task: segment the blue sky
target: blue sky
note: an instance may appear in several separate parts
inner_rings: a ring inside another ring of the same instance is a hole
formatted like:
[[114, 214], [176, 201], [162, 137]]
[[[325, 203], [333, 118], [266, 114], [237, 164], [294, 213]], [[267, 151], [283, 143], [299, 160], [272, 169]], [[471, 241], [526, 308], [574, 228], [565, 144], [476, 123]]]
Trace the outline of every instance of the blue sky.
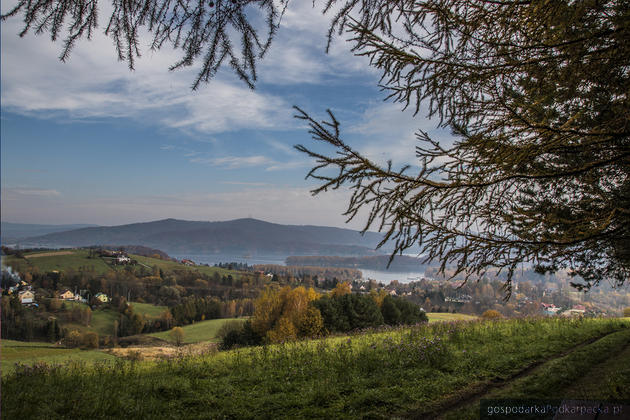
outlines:
[[[329, 54], [324, 53], [329, 18], [311, 7], [311, 2], [292, 2], [277, 37], [267, 57], [259, 65], [259, 82], [253, 92], [227, 70], [193, 93], [190, 89], [197, 67], [169, 73], [168, 68], [179, 56], [177, 51], [163, 50], [153, 53], [146, 48], [132, 73], [125, 63], [117, 61], [111, 40], [99, 33], [92, 40], [79, 42], [67, 64], [57, 59], [62, 46], [41, 35], [18, 38], [20, 18], [2, 23], [1, 57], [2, 221], [30, 223], [89, 223], [112, 225], [172, 217], [191, 220], [227, 220], [242, 217], [251, 217], [281, 223], [361, 227], [361, 220], [345, 226], [342, 214], [348, 198], [348, 191], [337, 191], [313, 197], [309, 192], [316, 184], [303, 178], [314, 163], [291, 147], [295, 144], [313, 145], [304, 123], [293, 118], [293, 104], [323, 119], [327, 107], [333, 110], [342, 124], [344, 139], [377, 161], [391, 159], [398, 164], [414, 163], [414, 130], [433, 128], [436, 123], [401, 111], [400, 105], [382, 101], [386, 95], [377, 88], [379, 74], [368, 66], [366, 59], [352, 56], [344, 40], [338, 38]], [[3, 2], [3, 14], [12, 4]], [[108, 14], [101, 10], [101, 20]]]

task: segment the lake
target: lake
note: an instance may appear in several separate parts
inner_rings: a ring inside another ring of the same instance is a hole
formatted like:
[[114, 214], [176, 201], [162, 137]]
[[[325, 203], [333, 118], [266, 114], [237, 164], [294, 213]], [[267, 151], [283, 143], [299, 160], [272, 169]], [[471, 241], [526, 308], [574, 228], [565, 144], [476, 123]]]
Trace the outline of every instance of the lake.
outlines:
[[[268, 264], [285, 265], [285, 260], [288, 255], [266, 255], [258, 254], [254, 255], [222, 254], [185, 254], [169, 253], [169, 255], [180, 260], [186, 258], [198, 263], [213, 265], [220, 263], [228, 263], [232, 262], [245, 263], [249, 265], [262, 264]], [[407, 283], [419, 280], [424, 276], [424, 271], [409, 271], [399, 272], [379, 270], [371, 270], [358, 268], [362, 273], [363, 280], [373, 279], [388, 285], [392, 280], [397, 280], [401, 283]]]

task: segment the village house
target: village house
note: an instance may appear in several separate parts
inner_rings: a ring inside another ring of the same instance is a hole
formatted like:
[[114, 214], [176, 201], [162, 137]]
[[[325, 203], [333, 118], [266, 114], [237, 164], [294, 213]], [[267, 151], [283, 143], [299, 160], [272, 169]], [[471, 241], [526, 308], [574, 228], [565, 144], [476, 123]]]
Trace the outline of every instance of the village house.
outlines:
[[118, 255], [116, 258], [116, 263], [119, 264], [128, 264], [132, 261], [131, 260], [128, 256], [124, 255]]
[[582, 305], [575, 305], [570, 309], [564, 312], [563, 315], [570, 316], [582, 316], [586, 312], [586, 308]]
[[543, 310], [543, 314], [548, 315], [555, 315], [561, 308], [556, 306], [553, 304], [541, 303], [541, 304]]
[[103, 303], [107, 303], [109, 302], [109, 298], [106, 294], [102, 293], [97, 293], [94, 297]]
[[75, 296], [73, 292], [67, 289], [66, 288], [58, 297], [59, 299], [68, 300], [73, 300]]
[[24, 290], [26, 291], [21, 291], [18, 293], [18, 297], [21, 303], [24, 304], [30, 304], [34, 303], [34, 297], [35, 297], [33, 292], [29, 290]]
[[182, 264], [183, 264], [187, 266], [196, 266], [196, 263], [189, 259], [183, 259], [181, 260]]

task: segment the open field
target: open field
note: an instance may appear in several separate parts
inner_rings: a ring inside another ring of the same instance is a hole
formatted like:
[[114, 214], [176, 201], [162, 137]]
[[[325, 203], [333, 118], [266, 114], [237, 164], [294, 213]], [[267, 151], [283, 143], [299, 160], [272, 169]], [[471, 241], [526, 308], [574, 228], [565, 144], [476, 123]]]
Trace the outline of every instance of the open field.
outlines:
[[[173, 418], [185, 413], [188, 418], [361, 418], [425, 418], [434, 416], [463, 419], [479, 417], [478, 400], [490, 396], [511, 396], [534, 395], [538, 398], [562, 398], [570, 394], [572, 385], [583, 379], [603, 383], [608, 381], [589, 369], [611, 360], [608, 372], [623, 365], [624, 352], [630, 344], [630, 323], [617, 319], [521, 319], [490, 322], [439, 323], [340, 337], [245, 349], [165, 362], [118, 362], [111, 366], [82, 367], [70, 366], [62, 371], [49, 371], [44, 373], [10, 375], [2, 380], [2, 416], [35, 418], [61, 416], [91, 418], [107, 412], [110, 417], [147, 418]], [[611, 399], [619, 389], [619, 396], [627, 399], [628, 388], [620, 386], [626, 378], [627, 368], [610, 387], [600, 390], [600, 398]]]
[[150, 304], [134, 302], [129, 302], [133, 307], [135, 312], [142, 314], [144, 317], [153, 318], [158, 318], [162, 315], [164, 311], [168, 310], [169, 307]]
[[212, 276], [216, 271], [220, 276], [227, 275], [231, 275], [236, 279], [240, 278], [241, 274], [237, 271], [233, 271], [217, 267], [195, 266], [187, 266], [177, 262], [164, 260], [141, 256], [133, 255], [132, 258], [137, 260], [141, 264], [152, 267], [156, 266], [164, 270], [184, 269], [187, 270], [197, 271], [204, 274]]
[[50, 251], [29, 253], [25, 255], [25, 260], [11, 256], [3, 257], [5, 265], [10, 266], [20, 271], [24, 271], [25, 266], [29, 266], [36, 267], [40, 272], [63, 271], [73, 270], [75, 271], [88, 270], [93, 271], [98, 274], [103, 274], [113, 269], [100, 258], [88, 258], [89, 251], [85, 249], [76, 249], [72, 250], [67, 250], [51, 252]]
[[[231, 321], [240, 321], [244, 322], [246, 318], [226, 318], [224, 319], [216, 319], [199, 322], [182, 327], [184, 334], [184, 343], [188, 344], [191, 343], [196, 343], [204, 341], [215, 342], [215, 343], [219, 341], [217, 334], [222, 325]], [[164, 331], [162, 332], [148, 334], [148, 335], [172, 342], [173, 342], [170, 336], [170, 331]]]
[[114, 322], [118, 319], [119, 313], [110, 309], [99, 310], [92, 311], [92, 318], [89, 326], [85, 326], [84, 324], [68, 322], [63, 322], [63, 328], [70, 330], [77, 330], [81, 332], [93, 331], [99, 334], [99, 336], [112, 335], [114, 334]]
[[426, 314], [430, 323], [444, 321], [448, 322], [455, 321], [472, 321], [478, 319], [478, 317], [473, 315], [462, 314], [456, 313], [455, 314], [451, 313], [438, 313], [430, 312]]
[[1, 363], [2, 375], [4, 376], [14, 371], [16, 363], [31, 365], [41, 361], [50, 364], [56, 364], [65, 363], [69, 361], [92, 363], [99, 361], [114, 361], [115, 357], [98, 350], [69, 349], [61, 347], [55, 347], [52, 343], [34, 342], [25, 342], [3, 339], [1, 342]]
[[32, 258], [36, 258], [53, 256], [70, 255], [74, 254], [74, 251], [55, 251], [51, 252], [37, 252], [29, 254], [28, 254], [24, 257], [30, 259]]
[[[24, 255], [25, 259], [17, 258], [14, 256], [3, 256], [4, 265], [10, 266], [19, 271], [28, 266], [36, 267], [42, 272], [76, 270], [74, 271], [87, 270], [92, 270], [96, 273], [103, 274], [109, 271], [120, 269], [125, 266], [112, 266], [107, 263], [112, 259], [99, 257], [89, 258], [89, 250], [85, 249], [73, 249], [71, 250], [49, 251], [43, 251], [28, 253]], [[213, 267], [197, 266], [188, 266], [172, 261], [167, 261], [159, 259], [130, 254], [130, 257], [138, 261], [141, 265], [136, 266], [136, 270], [142, 266], [146, 267], [152, 267], [156, 266], [164, 270], [192, 270], [212, 276], [216, 271], [220, 276], [227, 275], [231, 275], [235, 278], [239, 278], [242, 274], [236, 271]]]

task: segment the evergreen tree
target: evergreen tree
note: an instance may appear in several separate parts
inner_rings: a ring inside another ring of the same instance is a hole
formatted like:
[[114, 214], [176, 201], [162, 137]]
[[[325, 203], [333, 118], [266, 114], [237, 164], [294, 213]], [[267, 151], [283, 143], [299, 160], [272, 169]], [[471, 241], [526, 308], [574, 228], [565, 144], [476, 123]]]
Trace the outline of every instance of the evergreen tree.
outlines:
[[[412, 247], [430, 260], [440, 259], [442, 273], [447, 265], [455, 264], [455, 274], [483, 276], [493, 265], [507, 272], [506, 290], [510, 293], [511, 279], [518, 266], [533, 264], [542, 272], [566, 268], [584, 280], [577, 288], [588, 288], [606, 277], [621, 286], [630, 275], [630, 110], [628, 95], [630, 91], [630, 0], [577, 1], [559, 0], [510, 1], [467, 0], [330, 0], [323, 3], [325, 13], [334, 9], [328, 41], [338, 34], [348, 34], [355, 53], [370, 58], [370, 65], [382, 72], [381, 84], [391, 100], [438, 119], [439, 127], [450, 129], [457, 141], [450, 148], [440, 144], [423, 131], [418, 131], [417, 168], [378, 165], [344, 143], [338, 122], [330, 112], [328, 121], [320, 122], [298, 108], [298, 117], [309, 123], [314, 138], [335, 148], [327, 154], [296, 146], [318, 161], [309, 176], [321, 182], [315, 193], [346, 186], [354, 192], [345, 214], [351, 219], [367, 208], [370, 214], [364, 229], [375, 227], [386, 232], [386, 239], [395, 241], [397, 253]], [[140, 53], [138, 33], [147, 29], [153, 36], [152, 48], [173, 47], [182, 50], [182, 57], [172, 68], [182, 68], [203, 61], [192, 88], [212, 78], [226, 60], [248, 85], [254, 87], [257, 61], [266, 54], [289, 1], [219, 0], [209, 2], [157, 0], [130, 3], [112, 0], [113, 10], [105, 31], [114, 41], [119, 59], [127, 60], [131, 69]], [[97, 2], [85, 0], [43, 2], [21, 1], [2, 19], [22, 15], [24, 31], [48, 32], [53, 39], [66, 36], [61, 58], [65, 61], [77, 39], [90, 36], [97, 26]]]

